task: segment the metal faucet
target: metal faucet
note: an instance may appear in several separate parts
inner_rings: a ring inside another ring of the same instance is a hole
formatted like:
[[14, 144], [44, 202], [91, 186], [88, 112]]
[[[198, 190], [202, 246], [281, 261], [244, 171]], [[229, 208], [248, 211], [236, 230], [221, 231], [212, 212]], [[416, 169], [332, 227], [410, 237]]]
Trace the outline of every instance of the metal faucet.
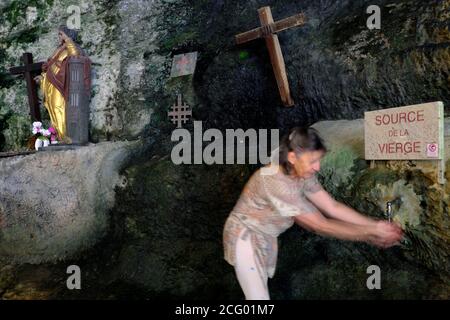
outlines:
[[388, 221], [391, 222], [392, 214], [392, 204], [389, 200], [386, 204], [386, 216], [388, 217]]

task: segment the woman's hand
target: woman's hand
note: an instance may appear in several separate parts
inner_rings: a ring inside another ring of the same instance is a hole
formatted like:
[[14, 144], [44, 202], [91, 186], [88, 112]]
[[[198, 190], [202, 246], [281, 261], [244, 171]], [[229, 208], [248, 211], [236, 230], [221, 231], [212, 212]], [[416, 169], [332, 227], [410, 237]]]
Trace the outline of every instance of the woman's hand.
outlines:
[[374, 233], [370, 236], [367, 242], [376, 246], [383, 248], [387, 248], [399, 243], [403, 236], [403, 232], [401, 228], [397, 224], [391, 223], [384, 221], [378, 221], [375, 225], [374, 229]]

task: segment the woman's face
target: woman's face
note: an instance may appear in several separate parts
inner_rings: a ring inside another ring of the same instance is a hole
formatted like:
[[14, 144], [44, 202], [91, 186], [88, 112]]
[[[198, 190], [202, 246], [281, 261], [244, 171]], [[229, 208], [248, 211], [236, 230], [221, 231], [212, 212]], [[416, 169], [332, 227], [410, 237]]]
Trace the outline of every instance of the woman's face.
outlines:
[[324, 152], [320, 150], [316, 151], [307, 151], [303, 152], [299, 155], [297, 155], [293, 152], [288, 152], [288, 160], [292, 165], [294, 169], [294, 175], [301, 177], [306, 179], [311, 177], [320, 170], [320, 161], [324, 154]]

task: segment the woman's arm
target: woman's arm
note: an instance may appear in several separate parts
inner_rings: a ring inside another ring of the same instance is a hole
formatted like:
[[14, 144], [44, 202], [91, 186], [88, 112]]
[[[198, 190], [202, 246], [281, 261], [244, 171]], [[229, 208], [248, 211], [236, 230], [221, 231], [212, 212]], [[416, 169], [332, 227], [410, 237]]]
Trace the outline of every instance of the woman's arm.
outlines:
[[308, 199], [328, 217], [342, 221], [358, 225], [369, 226], [376, 225], [377, 221], [371, 218], [365, 216], [359, 213], [355, 210], [333, 199], [329, 193], [322, 189], [322, 190], [313, 193], [309, 193], [306, 195]]
[[324, 236], [334, 237], [342, 240], [361, 241], [385, 248], [392, 246], [401, 240], [402, 234], [401, 229], [394, 225], [383, 221], [379, 221], [373, 224], [367, 225], [359, 225], [341, 221], [334, 219], [329, 219], [325, 217], [318, 211], [316, 212], [298, 215], [294, 217], [296, 223], [308, 230]]

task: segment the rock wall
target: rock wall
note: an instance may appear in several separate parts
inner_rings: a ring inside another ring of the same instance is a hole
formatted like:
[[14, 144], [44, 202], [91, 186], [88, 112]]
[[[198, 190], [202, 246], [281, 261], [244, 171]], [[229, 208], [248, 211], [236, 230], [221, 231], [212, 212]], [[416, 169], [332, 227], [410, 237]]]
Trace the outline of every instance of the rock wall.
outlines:
[[[418, 261], [432, 269], [449, 277], [450, 273], [448, 262], [450, 258], [449, 244], [450, 240], [449, 228], [450, 221], [447, 209], [449, 204], [448, 181], [443, 185], [438, 183], [438, 168], [437, 161], [412, 160], [406, 161], [377, 161], [372, 169], [364, 159], [364, 124], [363, 119], [349, 121], [328, 121], [320, 122], [314, 125], [328, 144], [330, 152], [323, 161], [320, 176], [324, 186], [337, 198], [362, 212], [377, 217], [386, 219], [385, 212], [387, 200], [393, 202], [394, 221], [400, 223], [406, 232], [405, 241], [402, 246], [405, 254], [409, 259]], [[447, 132], [450, 127], [450, 122], [447, 118], [446, 123], [445, 147], [447, 151], [450, 144], [450, 137]], [[446, 178], [449, 174], [450, 164], [450, 155], [446, 152], [445, 156], [446, 170]]]
[[[279, 128], [283, 134], [292, 125], [310, 125], [320, 120], [359, 119], [364, 111], [441, 100], [447, 111], [450, 96], [448, 11], [450, 2], [446, 0], [357, 1], [221, 0], [206, 1], [167, 0], [84, 0], [78, 4], [81, 10], [80, 43], [94, 61], [90, 132], [92, 142], [150, 137], [159, 142], [137, 164], [114, 160], [130, 153], [121, 148], [99, 146], [102, 155], [99, 160], [94, 146], [71, 172], [72, 160], [65, 157], [58, 168], [62, 183], [54, 192], [58, 195], [67, 194], [70, 187], [76, 191], [63, 207], [61, 197], [49, 201], [46, 189], [54, 188], [48, 171], [34, 172], [32, 159], [52, 163], [72, 152], [57, 157], [40, 154], [6, 161], [1, 173], [1, 199], [0, 215], [9, 228], [2, 229], [0, 247], [2, 256], [18, 263], [64, 260], [60, 263], [12, 266], [0, 261], [0, 293], [3, 297], [72, 298], [230, 298], [243, 297], [231, 267], [223, 260], [221, 238], [222, 225], [254, 167], [250, 166], [175, 166], [170, 160], [170, 134], [174, 127], [167, 119], [167, 111], [179, 92], [193, 109], [193, 120], [202, 121], [203, 129], [214, 128]], [[380, 216], [386, 199], [393, 195], [405, 197], [395, 210], [397, 217], [408, 229], [408, 243], [385, 252], [368, 246], [321, 238], [295, 227], [280, 237], [280, 258], [276, 276], [269, 284], [274, 299], [343, 298], [448, 298], [448, 188], [436, 184], [432, 167], [410, 162], [389, 162], [371, 170], [362, 157], [361, 121], [316, 124], [330, 145], [336, 147], [324, 161], [321, 180], [325, 187], [339, 199], [369, 215]], [[72, 1], [34, 0], [30, 1], [8, 0], [0, 4], [0, 151], [23, 149], [30, 132], [25, 82], [6, 73], [8, 67], [20, 64], [19, 58], [24, 51], [33, 52], [36, 61], [46, 59], [55, 47], [57, 25], [65, 23], [71, 15], [67, 10]], [[284, 31], [279, 35], [295, 105], [292, 109], [282, 107], [265, 43], [261, 40], [239, 46], [235, 45], [234, 35], [258, 26], [257, 8], [270, 4], [275, 20], [303, 11], [309, 20], [304, 27]], [[172, 55], [198, 50], [199, 56], [195, 75], [169, 79]], [[87, 283], [94, 284], [81, 293], [64, 291], [65, 266], [70, 263], [83, 264]], [[365, 267], [372, 264], [381, 265], [387, 290], [375, 292], [367, 291]], [[366, 8], [375, 4], [381, 7], [381, 30], [368, 30]], [[130, 183], [112, 197], [119, 166]], [[104, 160], [111, 165], [112, 179], [97, 172]], [[20, 203], [11, 197], [25, 186], [33, 190], [28, 194], [19, 194]], [[92, 194], [106, 194], [108, 201], [104, 206]], [[86, 170], [102, 177], [98, 182], [83, 175]], [[54, 290], [46, 293], [39, 289], [43, 282]], [[74, 218], [74, 223], [56, 224]], [[90, 169], [88, 158], [97, 164]]]
[[[219, 128], [280, 127], [285, 129], [295, 124], [310, 124], [320, 120], [361, 118], [363, 111], [440, 100], [446, 105], [449, 101], [449, 62], [448, 1], [434, 0], [425, 3], [417, 0], [391, 1], [312, 1], [293, 2], [288, 0], [262, 1], [216, 0], [212, 1], [162, 0], [143, 1], [119, 0], [114, 1], [86, 0], [78, 4], [81, 15], [79, 42], [94, 61], [91, 112], [91, 140], [98, 141], [113, 139], [133, 138], [173, 128], [167, 121], [167, 110], [174, 102], [178, 93], [182, 93], [186, 102], [193, 108], [195, 119], [204, 121], [204, 126]], [[25, 82], [7, 74], [8, 67], [20, 64], [20, 56], [25, 51], [32, 52], [37, 61], [45, 60], [55, 48], [57, 26], [73, 20], [72, 1], [35, 0], [26, 2], [12, 0], [1, 3], [0, 33], [0, 148], [4, 150], [20, 149], [29, 135], [29, 124]], [[302, 11], [306, 14], [307, 22], [305, 26], [280, 32], [279, 37], [296, 106], [292, 108], [282, 107], [264, 40], [259, 40], [239, 46], [234, 43], [234, 35], [258, 26], [257, 9], [264, 5], [271, 5], [275, 21]], [[195, 76], [169, 79], [173, 54], [198, 50], [199, 57]], [[366, 25], [368, 6], [376, 4], [381, 7], [381, 30], [369, 30]]]

